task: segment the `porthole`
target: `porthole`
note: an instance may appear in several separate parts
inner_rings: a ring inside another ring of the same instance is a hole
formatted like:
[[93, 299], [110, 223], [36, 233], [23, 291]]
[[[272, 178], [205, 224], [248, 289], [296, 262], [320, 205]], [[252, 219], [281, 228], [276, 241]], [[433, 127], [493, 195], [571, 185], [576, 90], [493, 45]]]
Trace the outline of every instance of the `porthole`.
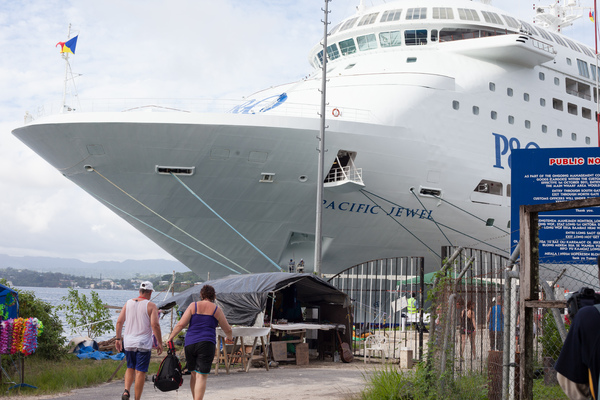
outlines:
[[495, 83], [491, 82], [489, 82], [489, 90], [493, 92], [494, 90], [495, 92]]
[[543, 133], [547, 133], [547, 127], [546, 125], [542, 125], [541, 129]]
[[473, 106], [473, 109], [472, 110], [474, 115], [479, 115], [479, 107], [477, 106]]
[[529, 120], [525, 120], [525, 128], [529, 129], [531, 128], [531, 124]]
[[509, 114], [508, 119], [509, 124], [514, 124], [514, 116], [510, 116]]
[[585, 143], [589, 145], [591, 142], [591, 141], [590, 137], [586, 137], [585, 139]]
[[529, 102], [530, 98], [529, 94], [528, 93], [524, 93], [523, 97], [524, 99], [524, 101]]
[[561, 85], [560, 84], [560, 79], [557, 77], [555, 77], [554, 80], [554, 84], [557, 86]]
[[540, 106], [545, 107], [546, 105], [546, 100], [544, 98], [540, 98]]
[[572, 60], [569, 58], [566, 59], [567, 65], [570, 65], [568, 66], [572, 65]]
[[557, 137], [562, 137], [562, 129], [557, 129]]
[[577, 139], [577, 135], [576, 133], [572, 133], [571, 136], [572, 141], [576, 141]]
[[302, 175], [301, 176], [300, 175], [298, 179], [300, 182], [304, 182], [303, 183], [307, 181], [308, 179], [306, 175]]
[[452, 106], [454, 110], [459, 110], [460, 106], [460, 105], [459, 101], [454, 100], [452, 103]]
[[507, 88], [507, 95], [510, 97], [514, 96], [513, 95], [513, 89], [511, 88]]
[[496, 120], [497, 118], [497, 112], [495, 111], [491, 111], [491, 119]]
[[539, 80], [544, 81], [545, 79], [545, 74], [543, 72], [539, 72]]

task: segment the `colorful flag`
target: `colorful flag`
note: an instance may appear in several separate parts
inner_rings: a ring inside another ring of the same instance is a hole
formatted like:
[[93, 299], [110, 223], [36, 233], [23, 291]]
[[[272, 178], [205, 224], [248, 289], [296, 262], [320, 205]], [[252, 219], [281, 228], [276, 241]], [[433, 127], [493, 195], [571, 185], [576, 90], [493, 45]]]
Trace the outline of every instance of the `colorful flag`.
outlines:
[[77, 41], [78, 36], [76, 36], [72, 38], [65, 42], [61, 42], [57, 43], [55, 47], [56, 47], [61, 44], [61, 53], [70, 53], [75, 54], [75, 52]]
[[589, 17], [592, 22], [594, 22], [594, 12], [592, 11], [589, 12]]

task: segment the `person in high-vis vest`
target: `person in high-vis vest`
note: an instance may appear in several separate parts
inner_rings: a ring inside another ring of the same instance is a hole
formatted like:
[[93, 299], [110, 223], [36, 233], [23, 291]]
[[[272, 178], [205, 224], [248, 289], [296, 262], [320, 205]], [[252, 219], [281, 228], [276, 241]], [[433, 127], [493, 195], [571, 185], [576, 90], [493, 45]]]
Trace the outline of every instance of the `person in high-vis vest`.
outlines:
[[407, 312], [410, 314], [417, 314], [418, 310], [418, 302], [416, 298], [416, 292], [415, 294], [413, 291], [412, 296], [407, 302]]

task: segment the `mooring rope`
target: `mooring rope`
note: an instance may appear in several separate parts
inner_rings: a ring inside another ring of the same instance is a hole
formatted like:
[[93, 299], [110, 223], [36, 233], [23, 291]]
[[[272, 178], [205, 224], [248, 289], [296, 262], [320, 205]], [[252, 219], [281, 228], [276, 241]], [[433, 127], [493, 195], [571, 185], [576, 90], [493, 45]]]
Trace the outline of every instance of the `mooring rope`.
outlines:
[[[487, 221], [463, 209], [440, 197], [434, 195], [435, 198], [446, 203], [471, 216], [487, 224]], [[494, 225], [491, 226], [495, 228], [506, 234], [508, 234], [511, 232], [508, 232]]]
[[[432, 249], [422, 240], [407, 228], [399, 221], [389, 214], [386, 213], [389, 217], [399, 225], [407, 232], [412, 236], [430, 251], [436, 256], [441, 259], [441, 256]], [[377, 206], [384, 210], [384, 208], [380, 206], [374, 200], [369, 197], [366, 193], [368, 193], [392, 204], [395, 204], [375, 194], [365, 190], [361, 188], [360, 192], [372, 202]]]
[[[436, 220], [432, 219], [438, 229], [443, 236], [445, 237], [448, 242], [450, 246], [453, 246], [452, 242], [450, 240], [443, 231]], [[423, 204], [414, 191], [414, 190], [411, 186], [410, 191], [421, 206], [424, 210], [429, 211], [425, 205]]]
[[[137, 199], [92, 167], [91, 170], [96, 173], [124, 194], [159, 218], [206, 248], [210, 250], [249, 274], [250, 272], [236, 263], [201, 241], [179, 227], [160, 215]], [[136, 220], [163, 235], [199, 254], [234, 272], [239, 274], [240, 272], [236, 271], [229, 267], [198, 251], [165, 233], [153, 227], [121, 209], [99, 196], [92, 193], [94, 196]]]
[[[237, 274], [241, 274], [240, 272], [228, 266], [201, 252], [165, 233], [143, 221], [120, 208], [104, 199], [94, 194], [92, 195], [102, 201], [120, 211], [130, 217], [150, 228], [168, 238], [198, 254], [216, 263]], [[246, 272], [250, 273], [250, 272], [244, 269]]]
[[278, 265], [259, 249], [237, 230], [223, 218], [202, 199], [174, 174], [171, 172], [170, 174], [185, 188], [204, 205], [216, 216], [229, 227], [245, 241], [280, 271], [283, 269]]

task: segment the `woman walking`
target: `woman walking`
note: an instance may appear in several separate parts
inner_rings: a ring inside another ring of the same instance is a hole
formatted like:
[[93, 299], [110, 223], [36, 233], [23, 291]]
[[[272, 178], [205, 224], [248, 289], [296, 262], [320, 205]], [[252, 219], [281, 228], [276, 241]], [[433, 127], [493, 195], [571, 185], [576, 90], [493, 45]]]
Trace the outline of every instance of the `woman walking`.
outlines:
[[207, 379], [215, 355], [216, 343], [216, 327], [220, 326], [231, 341], [232, 337], [232, 330], [223, 312], [214, 302], [216, 297], [214, 287], [205, 284], [200, 291], [201, 301], [190, 304], [170, 335], [167, 341], [172, 341], [183, 328], [189, 325], [185, 338], [185, 353], [188, 369], [191, 373], [190, 386], [194, 400], [202, 400], [206, 389]]
[[466, 338], [469, 337], [471, 344], [471, 348], [472, 358], [476, 360], [475, 341], [475, 326], [473, 320], [474, 316], [473, 309], [473, 303], [470, 299], [467, 303], [467, 308], [461, 312], [461, 360], [463, 357]]

